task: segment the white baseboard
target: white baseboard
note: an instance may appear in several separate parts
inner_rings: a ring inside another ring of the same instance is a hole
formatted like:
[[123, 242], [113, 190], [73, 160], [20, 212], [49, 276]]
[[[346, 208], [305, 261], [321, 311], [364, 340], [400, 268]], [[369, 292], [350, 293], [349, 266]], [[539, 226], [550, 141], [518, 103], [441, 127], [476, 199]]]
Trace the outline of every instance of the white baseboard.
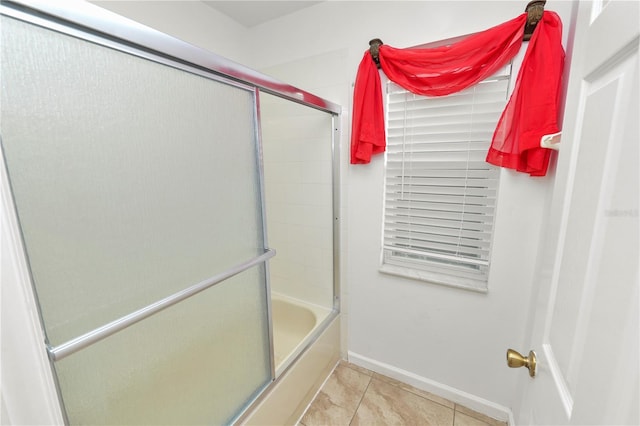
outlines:
[[507, 421], [509, 425], [515, 425], [513, 415], [510, 409], [495, 403], [463, 391], [393, 366], [361, 355], [350, 351], [348, 353], [348, 361], [354, 364], [402, 382], [444, 398], [478, 412], [501, 421]]

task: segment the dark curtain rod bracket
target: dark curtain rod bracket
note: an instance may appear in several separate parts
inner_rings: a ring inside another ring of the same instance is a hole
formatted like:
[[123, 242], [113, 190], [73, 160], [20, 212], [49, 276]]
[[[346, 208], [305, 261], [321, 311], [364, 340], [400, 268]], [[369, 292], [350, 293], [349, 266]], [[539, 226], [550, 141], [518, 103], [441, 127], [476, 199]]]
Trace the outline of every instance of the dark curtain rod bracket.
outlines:
[[542, 18], [543, 13], [546, 0], [533, 0], [528, 3], [524, 11], [527, 12], [527, 21], [525, 25], [523, 41], [528, 41], [531, 37], [537, 24]]
[[[527, 14], [527, 19], [524, 31], [523, 41], [529, 41], [537, 24], [542, 18], [543, 13], [546, 0], [532, 0], [526, 5], [525, 11]], [[383, 43], [381, 39], [376, 38], [369, 41], [369, 51], [377, 67], [380, 68], [379, 53], [379, 48]]]
[[378, 69], [381, 67], [379, 60], [379, 48], [383, 43], [381, 39], [377, 38], [376, 38], [369, 41], [369, 47], [370, 45], [369, 51]]

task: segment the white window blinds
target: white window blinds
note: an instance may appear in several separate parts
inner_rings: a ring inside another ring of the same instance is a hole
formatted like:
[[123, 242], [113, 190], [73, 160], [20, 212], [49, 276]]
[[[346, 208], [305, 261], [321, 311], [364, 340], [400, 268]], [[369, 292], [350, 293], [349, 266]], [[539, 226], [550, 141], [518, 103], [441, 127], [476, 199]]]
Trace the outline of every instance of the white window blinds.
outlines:
[[383, 271], [446, 284], [480, 290], [486, 290], [499, 170], [484, 161], [495, 127], [507, 100], [510, 70], [508, 66], [507, 69], [464, 91], [443, 97], [427, 97], [413, 94], [390, 81], [387, 85], [387, 140], [383, 250]]

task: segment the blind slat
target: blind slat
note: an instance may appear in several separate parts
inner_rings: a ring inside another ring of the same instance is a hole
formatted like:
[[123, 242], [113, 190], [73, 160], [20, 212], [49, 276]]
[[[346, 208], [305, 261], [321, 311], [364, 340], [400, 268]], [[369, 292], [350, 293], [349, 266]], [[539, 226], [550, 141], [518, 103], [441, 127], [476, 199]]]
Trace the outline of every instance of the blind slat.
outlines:
[[457, 220], [437, 218], [406, 215], [395, 215], [393, 221], [389, 221], [390, 224], [402, 224], [406, 223], [429, 226], [457, 229], [460, 227], [467, 230], [472, 230], [484, 232], [490, 232], [492, 228], [491, 225], [484, 222]]
[[[494, 117], [500, 113], [500, 101], [484, 105], [480, 105], [476, 108], [465, 111], [454, 111], [458, 108], [447, 108], [446, 110], [430, 111], [428, 113], [424, 111], [416, 112], [409, 115], [403, 111], [389, 111], [388, 124], [389, 129], [401, 128], [409, 124], [416, 127], [420, 126], [431, 125], [435, 123], [463, 123], [467, 125], [479, 122], [490, 122]], [[473, 123], [468, 122], [473, 117]]]
[[[485, 160], [486, 156], [486, 152], [473, 151], [463, 152], [423, 152], [413, 153], [408, 157], [404, 155], [404, 163], [405, 165], [411, 162], [419, 161], [428, 162], [463, 162], [467, 160], [470, 162], [480, 162]], [[402, 154], [389, 153], [389, 157], [390, 161], [394, 161], [402, 159]], [[407, 166], [405, 170], [409, 169]]]
[[437, 253], [446, 253], [464, 258], [485, 259], [486, 261], [489, 253], [489, 249], [483, 249], [476, 247], [471, 247], [434, 241], [405, 239], [389, 237], [387, 241], [387, 245], [392, 247], [409, 248], [420, 251], [424, 251], [427, 257], [430, 251]]
[[411, 155], [414, 153], [445, 152], [457, 152], [478, 151], [486, 154], [486, 141], [435, 141], [426, 143], [418, 142], [412, 144], [410, 153], [402, 151], [403, 145], [398, 144], [390, 147], [388, 151], [390, 156], [397, 154], [402, 156]]
[[[411, 217], [424, 219], [424, 221], [441, 220], [452, 222], [458, 222], [462, 221], [467, 222], [470, 224], [477, 224], [484, 225], [491, 224], [493, 218], [482, 215], [475, 215], [463, 213], [456, 213], [431, 210], [433, 211], [429, 211], [429, 215], [415, 216], [413, 210]], [[391, 217], [385, 220], [388, 229], [396, 221], [395, 217]], [[398, 215], [398, 220], [403, 220], [407, 215], [402, 216]], [[452, 218], [457, 216], [457, 220]]]
[[415, 140], [419, 140], [428, 136], [434, 136], [456, 137], [460, 140], [476, 139], [490, 139], [496, 124], [489, 124], [480, 122], [475, 124], [473, 128], [465, 127], [459, 123], [446, 124], [448, 123], [429, 125], [417, 126], [408, 131], [403, 131], [398, 128], [388, 128], [388, 137], [392, 145], [396, 143], [395, 139], [399, 139], [399, 142], [406, 143], [410, 143]]
[[429, 195], [414, 194], [411, 200], [387, 197], [387, 206], [399, 210], [413, 210], [417, 213], [424, 210], [427, 211], [433, 210], [447, 212], [463, 212], [479, 214], [492, 215], [494, 204], [494, 200], [489, 198], [490, 203], [479, 203], [475, 200], [469, 200], [477, 203], [466, 202], [460, 196], [457, 203], [433, 201], [433, 196]]
[[418, 245], [417, 242], [426, 243], [436, 242], [444, 244], [448, 244], [454, 247], [465, 247], [470, 250], [483, 249], [488, 249], [490, 245], [488, 240], [485, 239], [480, 235], [469, 236], [466, 232], [460, 232], [459, 235], [449, 235], [443, 234], [441, 230], [440, 233], [421, 232], [420, 228], [416, 226], [414, 229], [408, 230], [409, 231], [396, 228], [385, 231], [385, 235], [391, 239], [395, 239], [399, 240], [410, 239], [412, 243]]
[[387, 225], [387, 233], [390, 235], [406, 236], [407, 231], [408, 233], [415, 232], [417, 235], [428, 234], [451, 237], [473, 240], [486, 240], [490, 237], [490, 233], [471, 229], [466, 229], [463, 223], [459, 228], [453, 227], [433, 226], [411, 223], [401, 223], [395, 222]]
[[[487, 170], [490, 166], [484, 161], [470, 161], [465, 164], [458, 161], [425, 161], [425, 163], [430, 163], [424, 165], [424, 170], [465, 170], [469, 169], [474, 170]], [[412, 167], [412, 169], [417, 169], [420, 167]], [[404, 170], [408, 168], [403, 166]], [[393, 162], [391, 159], [387, 161]], [[401, 161], [401, 158], [397, 159]]]
[[440, 186], [445, 187], [449, 186], [479, 188], [495, 188], [497, 181], [488, 177], [479, 177], [469, 178], [465, 176], [436, 177], [413, 175], [412, 170], [408, 171], [405, 177], [396, 175], [388, 176], [387, 177], [388, 188], [393, 188], [397, 186], [408, 185], [415, 185], [419, 186], [423, 185]]
[[476, 182], [471, 182], [467, 180], [459, 182], [443, 182], [439, 184], [436, 182], [420, 182], [420, 179], [402, 178], [398, 178], [396, 183], [391, 183], [387, 188], [387, 194], [392, 197], [401, 199], [412, 200], [414, 194], [436, 194], [455, 195], [477, 197], [490, 197], [495, 196], [496, 192], [495, 188], [478, 185], [480, 184]]
[[[422, 168], [418, 169], [416, 168], [411, 170], [411, 176], [418, 177], [449, 178], [462, 178], [467, 177], [471, 179], [493, 179], [497, 180], [498, 175], [494, 169], [490, 169], [488, 164], [484, 163], [485, 169], [460, 169], [456, 170], [452, 169], [433, 169], [435, 168], [426, 169]], [[387, 163], [386, 167], [387, 177], [392, 176], [402, 176], [402, 167], [401, 163], [397, 164], [393, 164]]]

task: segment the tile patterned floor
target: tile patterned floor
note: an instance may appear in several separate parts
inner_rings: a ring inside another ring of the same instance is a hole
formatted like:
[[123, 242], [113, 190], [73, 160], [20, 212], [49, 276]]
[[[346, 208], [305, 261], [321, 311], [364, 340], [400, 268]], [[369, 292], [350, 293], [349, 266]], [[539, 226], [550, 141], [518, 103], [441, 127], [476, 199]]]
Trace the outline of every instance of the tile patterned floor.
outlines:
[[390, 378], [346, 362], [341, 361], [327, 380], [299, 422], [299, 426], [377, 426], [398, 425], [425, 426], [429, 425], [442, 426], [506, 426], [507, 422], [501, 422], [437, 396]]

